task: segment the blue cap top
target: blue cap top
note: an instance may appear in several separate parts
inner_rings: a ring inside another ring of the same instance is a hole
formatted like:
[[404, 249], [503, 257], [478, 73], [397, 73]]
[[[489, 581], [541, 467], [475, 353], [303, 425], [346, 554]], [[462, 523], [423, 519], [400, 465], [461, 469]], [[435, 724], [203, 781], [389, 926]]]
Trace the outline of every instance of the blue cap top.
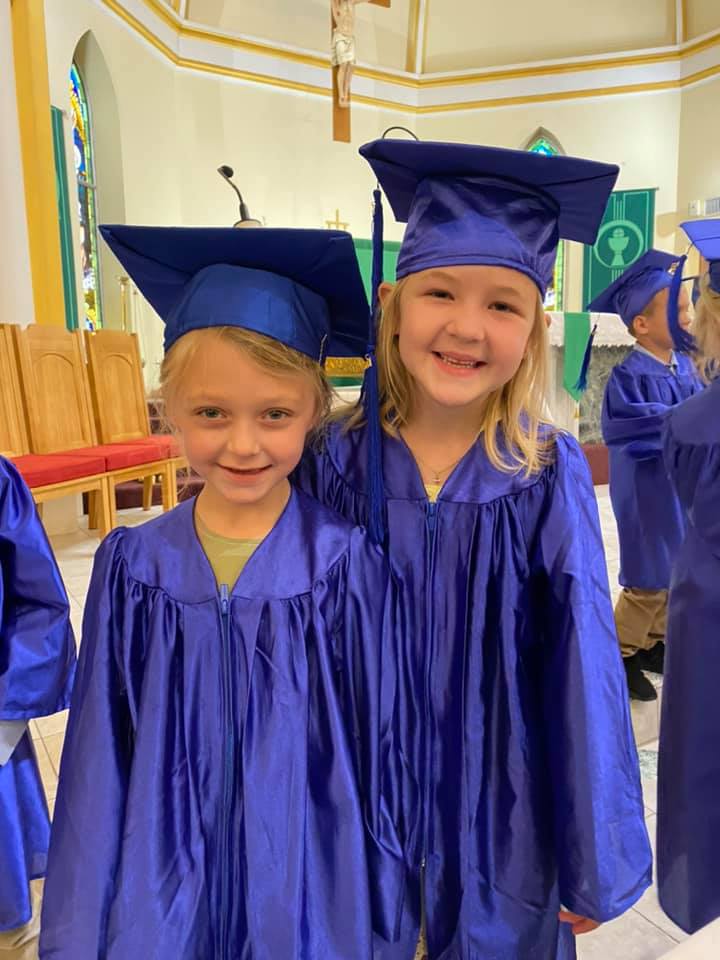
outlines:
[[684, 222], [680, 225], [690, 240], [708, 262], [708, 270], [711, 289], [716, 293], [720, 294], [720, 218]]
[[100, 227], [101, 234], [145, 297], [165, 323], [165, 351], [186, 332], [196, 329], [221, 326], [236, 326], [264, 334], [321, 362], [327, 356], [363, 356], [367, 346], [369, 309], [351, 236], [345, 232], [325, 230], [156, 227], [107, 225]]
[[640, 257], [597, 297], [587, 307], [587, 311], [619, 314], [624, 323], [629, 327], [635, 317], [641, 314], [656, 294], [666, 288], [670, 288], [672, 281], [671, 268], [679, 262], [679, 256], [652, 249]]
[[365, 144], [359, 151], [372, 166], [398, 221], [408, 223], [398, 260], [397, 278], [438, 266], [473, 264], [503, 266], [515, 269], [531, 277], [543, 295], [552, 275], [559, 239], [564, 238], [590, 243], [594, 241], [619, 170], [618, 166], [568, 157], [551, 157], [520, 151], [466, 144], [384, 139]]

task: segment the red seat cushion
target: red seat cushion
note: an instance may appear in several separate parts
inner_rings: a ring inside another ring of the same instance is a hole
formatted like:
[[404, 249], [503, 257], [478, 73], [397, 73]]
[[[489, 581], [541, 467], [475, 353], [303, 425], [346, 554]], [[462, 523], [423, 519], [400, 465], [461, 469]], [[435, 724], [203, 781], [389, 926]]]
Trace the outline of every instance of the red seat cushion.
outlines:
[[132, 442], [143, 443], [152, 443], [161, 445], [167, 457], [178, 457], [182, 455], [182, 451], [179, 442], [173, 435], [167, 434], [155, 434], [149, 437], [140, 439]]
[[106, 473], [105, 460], [102, 456], [78, 456], [73, 453], [63, 454], [29, 454], [13, 458], [13, 462], [30, 488], [39, 487]]
[[105, 470], [110, 471], [123, 469], [156, 461], [167, 459], [163, 445], [155, 443], [143, 441], [125, 443], [107, 444], [73, 450], [72, 455], [104, 458]]

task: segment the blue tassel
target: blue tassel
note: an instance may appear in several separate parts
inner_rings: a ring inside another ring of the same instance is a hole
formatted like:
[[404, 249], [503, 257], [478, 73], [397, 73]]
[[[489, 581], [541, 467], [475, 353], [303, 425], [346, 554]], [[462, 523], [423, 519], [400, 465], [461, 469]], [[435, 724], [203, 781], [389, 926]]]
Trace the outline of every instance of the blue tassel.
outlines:
[[695, 276], [693, 279], [693, 283], [691, 297], [693, 307], [696, 307], [701, 295], [700, 280], [700, 276]]
[[579, 374], [578, 379], [574, 386], [575, 390], [583, 392], [587, 389], [587, 378], [592, 355], [592, 350], [597, 329], [597, 324], [595, 324], [589, 336]]
[[684, 353], [694, 353], [696, 349], [695, 338], [679, 326], [679, 317], [678, 300], [683, 277], [683, 269], [688, 257], [682, 256], [678, 261], [668, 292], [667, 319], [675, 350]]
[[386, 531], [382, 452], [382, 433], [377, 362], [375, 347], [379, 312], [378, 308], [379, 300], [378, 291], [383, 279], [383, 209], [380, 189], [376, 188], [373, 195], [374, 199], [372, 241], [373, 245], [370, 326], [367, 356], [368, 362], [364, 377], [361, 397], [367, 425], [368, 437], [368, 482], [367, 486], [368, 504], [368, 532], [372, 541], [380, 546], [384, 543]]

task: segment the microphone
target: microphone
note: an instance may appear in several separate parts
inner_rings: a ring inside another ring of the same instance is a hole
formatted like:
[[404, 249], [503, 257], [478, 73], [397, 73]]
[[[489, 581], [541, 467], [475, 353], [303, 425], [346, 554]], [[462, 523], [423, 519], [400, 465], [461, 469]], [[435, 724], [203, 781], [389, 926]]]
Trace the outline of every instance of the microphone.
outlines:
[[259, 220], [252, 218], [239, 190], [231, 178], [235, 175], [233, 168], [227, 165], [222, 165], [216, 169], [221, 176], [231, 187], [237, 195], [239, 203], [240, 220], [236, 222], [233, 226], [238, 228], [261, 227], [262, 225]]

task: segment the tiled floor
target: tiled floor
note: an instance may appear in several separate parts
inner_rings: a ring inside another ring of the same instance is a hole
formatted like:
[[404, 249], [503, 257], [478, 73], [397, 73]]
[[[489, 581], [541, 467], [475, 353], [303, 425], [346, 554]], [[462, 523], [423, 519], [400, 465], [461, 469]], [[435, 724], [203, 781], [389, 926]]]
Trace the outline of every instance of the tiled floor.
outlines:
[[[655, 960], [665, 955], [687, 936], [662, 913], [654, 886], [643, 897], [635, 908], [619, 919], [578, 940], [578, 953], [580, 960]], [[79, 639], [82, 610], [87, 591], [93, 556], [98, 544], [97, 538], [80, 531], [74, 534], [55, 537], [53, 543], [71, 601], [73, 626]], [[646, 819], [653, 847], [655, 830], [658, 717], [658, 704], [633, 705], [633, 720], [640, 749]], [[59, 715], [31, 722], [43, 778], [52, 811], [57, 787], [57, 777], [67, 714]], [[596, 488], [611, 585], [617, 592], [618, 547], [616, 530], [607, 488]], [[149, 517], [140, 510], [124, 511], [120, 521], [130, 526], [142, 522]], [[158, 507], [150, 515], [158, 513]]]

